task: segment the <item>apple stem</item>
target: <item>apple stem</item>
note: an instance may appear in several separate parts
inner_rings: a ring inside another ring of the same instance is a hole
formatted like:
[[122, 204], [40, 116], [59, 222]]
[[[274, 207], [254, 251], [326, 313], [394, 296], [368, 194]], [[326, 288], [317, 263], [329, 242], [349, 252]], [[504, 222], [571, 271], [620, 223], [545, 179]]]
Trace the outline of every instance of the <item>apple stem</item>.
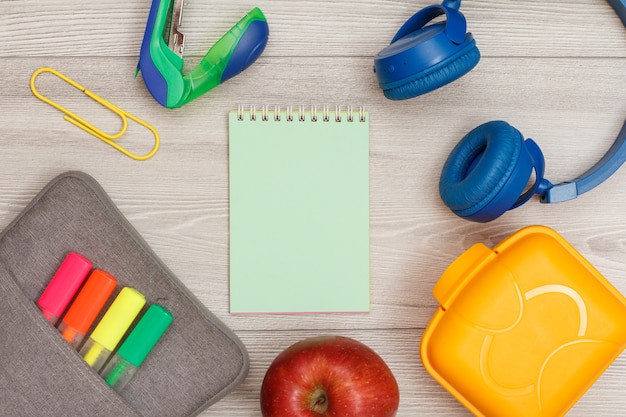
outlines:
[[324, 389], [316, 388], [315, 392], [311, 396], [310, 406], [311, 410], [319, 414], [323, 414], [327, 411], [328, 407], [328, 398]]

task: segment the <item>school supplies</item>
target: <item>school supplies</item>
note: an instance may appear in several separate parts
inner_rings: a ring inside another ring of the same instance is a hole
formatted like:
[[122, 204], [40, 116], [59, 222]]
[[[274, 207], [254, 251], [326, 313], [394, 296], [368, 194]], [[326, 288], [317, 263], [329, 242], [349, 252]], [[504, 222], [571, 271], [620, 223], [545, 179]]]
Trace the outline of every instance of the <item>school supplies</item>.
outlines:
[[71, 301], [89, 273], [92, 265], [91, 261], [85, 257], [75, 252], [69, 252], [49, 283], [44, 290], [37, 302], [37, 305], [47, 319], [54, 325], [55, 325]]
[[[136, 160], [145, 160], [150, 158], [157, 152], [160, 143], [159, 134], [153, 126], [120, 108], [85, 88], [73, 80], [59, 72], [51, 68], [44, 67], [37, 70], [32, 74], [30, 81], [30, 87], [33, 94], [39, 99], [64, 113], [64, 119], [69, 122], [91, 134], [114, 148], [125, 155]], [[107, 108], [120, 117], [122, 123], [122, 127], [120, 131], [114, 134], [109, 134], [96, 127], [71, 111], [39, 93], [35, 85], [35, 81], [42, 72], [47, 72], [52, 74], [79, 90], [92, 99], [101, 105]], [[123, 136], [126, 132], [128, 124], [128, 118], [143, 126], [152, 132], [154, 136], [154, 146], [146, 155], [138, 155], [119, 145], [115, 141]]]
[[[0, 339], [2, 386], [10, 389], [0, 389], [1, 415], [46, 416], [123, 416], [156, 415], [186, 417], [198, 414], [224, 397], [242, 383], [248, 373], [249, 361], [246, 348], [239, 338], [200, 301], [154, 252], [94, 178], [81, 172], [66, 172], [50, 180], [25, 207], [0, 233], [0, 316], [2, 320], [2, 335]], [[122, 393], [123, 399], [78, 355], [46, 320], [35, 306], [35, 302], [69, 251], [84, 253], [95, 264], [118, 278], [118, 292], [124, 285], [140, 290], [148, 302], [161, 304], [175, 316], [174, 322]]]
[[157, 343], [172, 323], [173, 319], [172, 314], [165, 308], [157, 304], [153, 304], [148, 309], [101, 373], [108, 385], [120, 392], [132, 378]]
[[145, 297], [135, 289], [128, 287], [124, 287], [117, 296], [80, 351], [84, 359], [94, 370], [99, 371], [107, 360], [135, 319], [145, 304]]
[[167, 108], [180, 107], [248, 68], [259, 56], [265, 48], [269, 34], [269, 28], [265, 17], [259, 8], [254, 8], [221, 38], [207, 53], [199, 64], [188, 74], [183, 75], [183, 65], [184, 35], [181, 31], [183, 0], [153, 0], [148, 19], [141, 48], [136, 74], [140, 71], [147, 88], [157, 102]]
[[240, 109], [229, 114], [230, 175], [230, 313], [369, 312], [369, 115], [365, 110], [291, 107], [285, 110], [267, 108]]
[[434, 288], [433, 293], [440, 305], [423, 335], [421, 346], [421, 357], [427, 371], [458, 400], [477, 416], [538, 417], [562, 417], [626, 347], [626, 299], [591, 264], [554, 230], [541, 226], [531, 226], [518, 231], [491, 249], [479, 243], [471, 247], [449, 266]]
[[[80, 352], [88, 364], [98, 371], [111, 387], [120, 392], [133, 376], [173, 321], [173, 316], [166, 308], [157, 304], [151, 305], [135, 326], [131, 327], [146, 301], [144, 295], [132, 288], [124, 287], [120, 292]], [[116, 278], [102, 270], [96, 269], [91, 273], [57, 328], [64, 338], [73, 348], [78, 349], [89, 329], [115, 289], [117, 282]], [[89, 260], [74, 252], [70, 252], [44, 292], [38, 304], [48, 319], [54, 324], [61, 315], [69, 301], [82, 283], [92, 264]], [[103, 366], [119, 342], [130, 328], [130, 333], [106, 367]]]
[[70, 307], [57, 328], [67, 342], [71, 344], [75, 349], [78, 349], [89, 329], [113, 292], [116, 286], [117, 280], [111, 275], [104, 271], [96, 269], [92, 272]]

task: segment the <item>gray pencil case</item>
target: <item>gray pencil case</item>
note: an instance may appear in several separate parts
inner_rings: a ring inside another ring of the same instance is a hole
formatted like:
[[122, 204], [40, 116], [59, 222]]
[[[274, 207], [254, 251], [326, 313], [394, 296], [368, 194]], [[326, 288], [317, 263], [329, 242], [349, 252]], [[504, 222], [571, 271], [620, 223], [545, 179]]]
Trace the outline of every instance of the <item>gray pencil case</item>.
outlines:
[[[54, 178], [0, 235], [0, 392], [1, 416], [117, 416], [122, 417], [155, 416], [192, 416], [199, 413], [234, 389], [247, 375], [249, 363], [246, 349], [234, 333], [202, 305], [199, 301], [163, 263], [119, 211], [97, 182], [85, 173], [69, 172]], [[111, 389], [97, 373], [93, 371], [42, 315], [35, 302], [69, 251], [79, 252], [91, 260], [95, 268], [106, 270], [118, 279], [118, 285], [111, 300], [124, 285], [134, 287], [145, 295], [147, 303], [159, 303], [172, 312], [175, 321], [120, 395]]]

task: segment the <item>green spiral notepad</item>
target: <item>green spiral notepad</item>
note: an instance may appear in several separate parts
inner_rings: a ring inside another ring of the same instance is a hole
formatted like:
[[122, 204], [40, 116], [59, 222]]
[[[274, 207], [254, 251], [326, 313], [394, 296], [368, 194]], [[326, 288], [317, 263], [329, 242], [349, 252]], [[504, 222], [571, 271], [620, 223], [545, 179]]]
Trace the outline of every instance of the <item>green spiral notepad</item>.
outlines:
[[230, 313], [299, 313], [368, 312], [370, 307], [369, 288], [369, 114], [361, 109], [333, 110], [320, 108], [278, 110], [265, 108], [233, 110], [229, 115], [230, 229]]

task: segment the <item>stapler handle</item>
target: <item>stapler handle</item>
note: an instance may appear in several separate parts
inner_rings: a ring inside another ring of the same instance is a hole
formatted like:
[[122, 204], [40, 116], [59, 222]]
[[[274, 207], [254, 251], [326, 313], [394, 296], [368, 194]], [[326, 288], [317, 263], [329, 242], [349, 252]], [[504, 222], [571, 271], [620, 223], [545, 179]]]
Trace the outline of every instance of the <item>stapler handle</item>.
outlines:
[[207, 53], [199, 64], [188, 74], [184, 76], [185, 87], [189, 89], [187, 96], [180, 105], [185, 104], [203, 94], [223, 82], [242, 72], [256, 61], [266, 46], [269, 35], [269, 28], [265, 17], [259, 8], [255, 8], [246, 15], [217, 42]]
[[162, 36], [166, 25], [172, 0], [153, 0], [141, 48], [138, 69], [141, 73], [147, 88], [157, 102], [168, 109], [180, 107], [210, 90], [230, 78], [238, 74], [252, 64], [264, 50], [269, 36], [269, 28], [265, 17], [259, 8], [253, 9], [222, 37], [207, 53], [199, 64], [188, 75], [183, 75], [184, 59], [168, 47]]

